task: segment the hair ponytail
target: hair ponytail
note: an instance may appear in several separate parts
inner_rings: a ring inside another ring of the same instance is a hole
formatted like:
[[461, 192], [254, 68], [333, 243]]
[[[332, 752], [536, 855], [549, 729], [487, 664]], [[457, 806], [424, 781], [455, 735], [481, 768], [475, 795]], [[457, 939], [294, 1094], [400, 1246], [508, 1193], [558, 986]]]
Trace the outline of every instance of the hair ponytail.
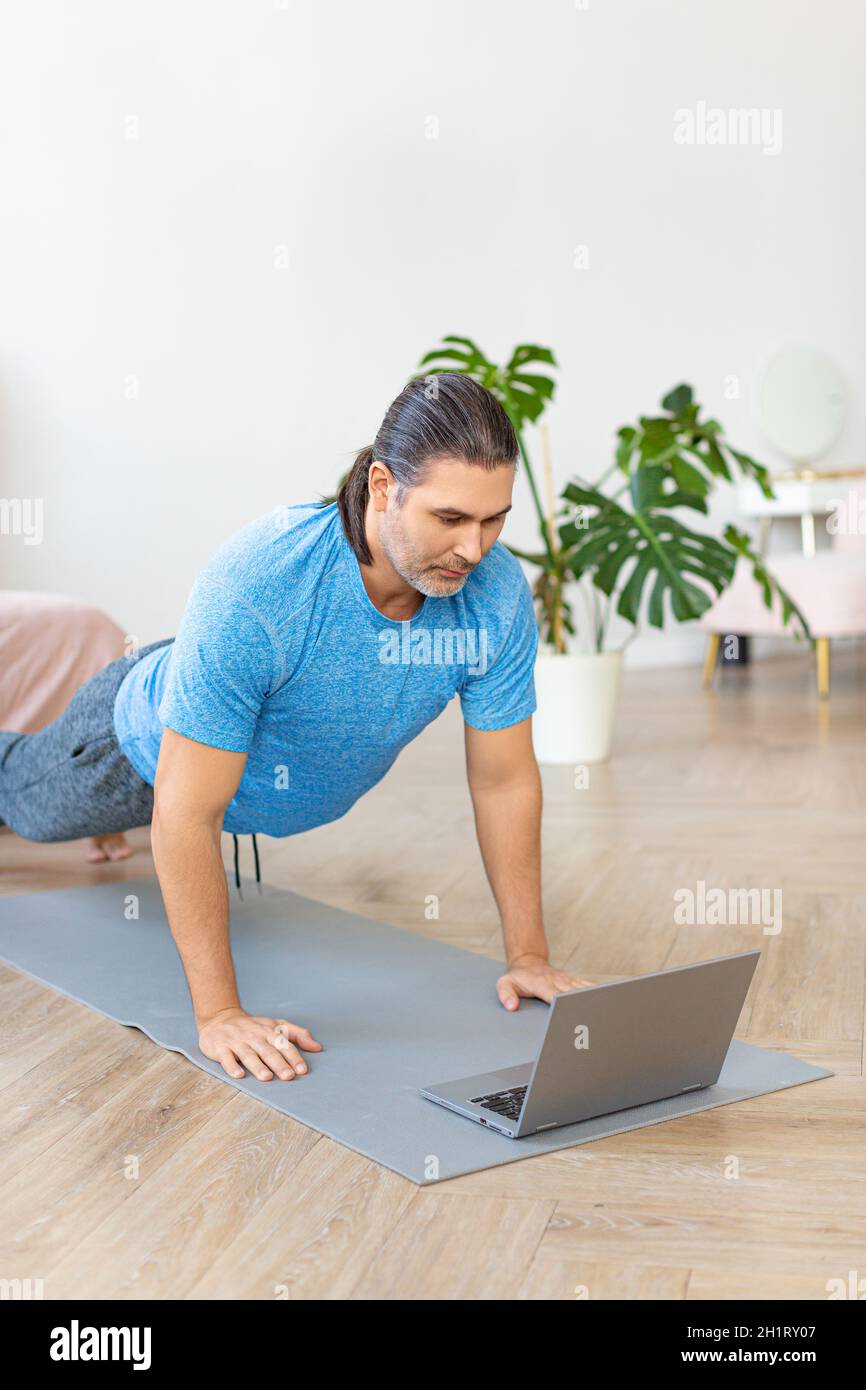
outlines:
[[366, 538], [366, 515], [369, 492], [369, 470], [374, 457], [373, 446], [366, 446], [357, 453], [354, 463], [344, 479], [337, 493], [337, 501], [345, 533], [360, 563], [371, 564], [372, 558]]

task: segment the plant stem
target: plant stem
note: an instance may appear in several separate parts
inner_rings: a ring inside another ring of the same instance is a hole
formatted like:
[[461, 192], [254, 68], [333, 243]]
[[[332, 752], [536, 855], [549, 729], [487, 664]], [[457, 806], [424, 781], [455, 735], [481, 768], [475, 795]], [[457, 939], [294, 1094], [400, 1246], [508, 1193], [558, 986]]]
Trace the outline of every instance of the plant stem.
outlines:
[[556, 569], [556, 562], [548, 532], [547, 521], [541, 503], [528, 455], [523, 439], [522, 432], [517, 432], [517, 438], [520, 452], [525, 468], [539, 524], [541, 534], [552, 571]]
[[[542, 450], [547, 506], [547, 528], [553, 555], [558, 562], [559, 545], [554, 523], [555, 507], [554, 482], [549, 443], [549, 433], [546, 426], [541, 426]], [[563, 589], [563, 574], [558, 564], [550, 586], [551, 606], [550, 623], [556, 652], [564, 655], [566, 648], [562, 629]]]
[[614, 597], [613, 591], [608, 597], [599, 638], [599, 642], [598, 651], [603, 651], [605, 641], [609, 628]]
[[602, 651], [603, 631], [603, 624], [601, 607], [597, 589], [593, 584], [592, 589], [594, 616], [595, 642], [597, 652]]

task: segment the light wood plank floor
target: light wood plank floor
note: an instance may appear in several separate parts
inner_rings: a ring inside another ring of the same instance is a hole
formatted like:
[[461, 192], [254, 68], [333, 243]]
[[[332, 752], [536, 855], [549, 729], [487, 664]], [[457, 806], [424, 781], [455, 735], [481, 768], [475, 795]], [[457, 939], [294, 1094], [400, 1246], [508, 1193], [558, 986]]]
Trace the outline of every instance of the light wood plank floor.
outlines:
[[[208, 1077], [184, 1059], [1, 966], [0, 1093], [0, 1277], [42, 1278], [46, 1297], [290, 1299], [827, 1298], [827, 1280], [866, 1276], [863, 1041], [866, 956], [866, 651], [853, 647], [835, 659], [833, 700], [819, 707], [807, 653], [722, 675], [714, 692], [703, 693], [696, 669], [628, 673], [611, 763], [591, 770], [589, 789], [576, 789], [571, 769], [545, 769], [545, 899], [548, 928], [557, 959], [598, 981], [756, 946], [764, 953], [737, 1036], [833, 1067], [834, 1078], [423, 1190]], [[500, 953], [497, 920], [478, 856], [462, 766], [462, 734], [455, 707], [406, 751], [388, 778], [341, 822], [288, 842], [262, 841], [266, 881], [492, 956]], [[152, 873], [146, 832], [135, 832], [138, 854], [124, 866], [88, 867], [80, 845], [38, 846], [0, 835], [0, 891], [8, 895]], [[673, 892], [702, 880], [714, 887], [765, 887], [783, 892], [783, 929], [674, 925]], [[439, 921], [424, 919], [427, 895], [440, 898]]]

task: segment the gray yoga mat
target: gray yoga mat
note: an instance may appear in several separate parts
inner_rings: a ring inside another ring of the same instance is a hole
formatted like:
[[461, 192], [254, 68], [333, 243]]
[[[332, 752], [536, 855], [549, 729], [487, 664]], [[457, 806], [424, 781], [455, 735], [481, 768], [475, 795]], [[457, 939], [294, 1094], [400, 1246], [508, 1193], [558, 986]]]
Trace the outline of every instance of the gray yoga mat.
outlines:
[[185, 981], [154, 879], [0, 899], [0, 958], [123, 1025], [135, 1026], [165, 1048], [179, 1052], [206, 1072], [421, 1185], [581, 1144], [834, 1074], [784, 1054], [733, 1041], [717, 1086], [517, 1140], [497, 1135], [419, 1096], [419, 1086], [526, 1062], [536, 1053], [548, 1006], [525, 1000], [516, 1014], [505, 1013], [495, 996], [494, 983], [503, 970], [500, 963], [279, 890], [245, 885], [245, 901], [239, 902], [232, 887], [232, 938], [242, 1000], [248, 1010], [305, 1024], [326, 1050], [309, 1056], [311, 1073], [293, 1082], [233, 1081], [199, 1052]]

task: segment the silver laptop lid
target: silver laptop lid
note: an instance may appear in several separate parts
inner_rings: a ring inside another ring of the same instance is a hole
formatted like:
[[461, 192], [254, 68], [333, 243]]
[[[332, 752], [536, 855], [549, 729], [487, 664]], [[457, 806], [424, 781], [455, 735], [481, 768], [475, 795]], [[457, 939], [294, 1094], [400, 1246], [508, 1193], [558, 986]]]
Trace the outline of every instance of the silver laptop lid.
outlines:
[[519, 1135], [607, 1113], [716, 1083], [761, 952], [751, 951], [557, 995], [551, 1006], [546, 1032], [530, 1079], [518, 1129]]

